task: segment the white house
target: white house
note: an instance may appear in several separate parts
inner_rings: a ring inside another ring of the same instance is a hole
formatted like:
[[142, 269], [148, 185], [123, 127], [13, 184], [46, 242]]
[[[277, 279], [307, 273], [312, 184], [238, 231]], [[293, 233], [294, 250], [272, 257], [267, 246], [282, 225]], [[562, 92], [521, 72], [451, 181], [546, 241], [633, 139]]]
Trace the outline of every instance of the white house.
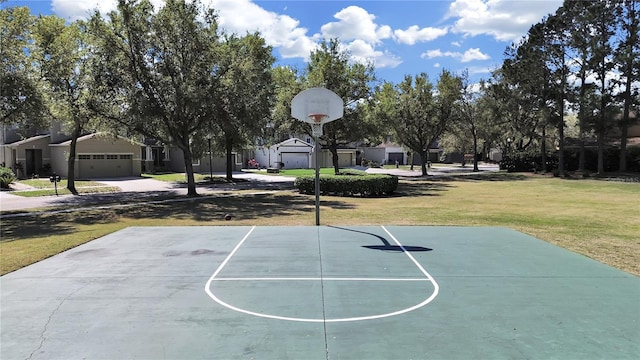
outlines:
[[297, 168], [312, 168], [312, 153], [315, 146], [298, 138], [292, 138], [268, 147], [263, 146], [255, 148], [255, 160], [259, 163], [261, 167], [276, 168], [284, 168], [288, 169]]

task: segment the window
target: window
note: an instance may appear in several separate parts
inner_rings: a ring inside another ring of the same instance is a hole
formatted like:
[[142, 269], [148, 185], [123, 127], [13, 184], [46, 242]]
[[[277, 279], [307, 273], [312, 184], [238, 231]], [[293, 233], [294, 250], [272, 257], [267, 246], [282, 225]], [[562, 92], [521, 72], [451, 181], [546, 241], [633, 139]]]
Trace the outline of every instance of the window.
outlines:
[[116, 160], [118, 159], [118, 155], [112, 154], [107, 154], [106, 157], [106, 159], [111, 160]]
[[103, 154], [99, 155], [93, 155], [92, 159], [93, 158], [95, 160], [103, 160], [105, 157], [105, 155], [101, 155]]
[[81, 160], [90, 160], [91, 158], [91, 156], [90, 155], [86, 155], [82, 154], [83, 155], [78, 155], [78, 159]]
[[121, 154], [120, 157], [120, 159], [130, 159], [128, 160], [132, 159], [132, 155], [130, 154]]

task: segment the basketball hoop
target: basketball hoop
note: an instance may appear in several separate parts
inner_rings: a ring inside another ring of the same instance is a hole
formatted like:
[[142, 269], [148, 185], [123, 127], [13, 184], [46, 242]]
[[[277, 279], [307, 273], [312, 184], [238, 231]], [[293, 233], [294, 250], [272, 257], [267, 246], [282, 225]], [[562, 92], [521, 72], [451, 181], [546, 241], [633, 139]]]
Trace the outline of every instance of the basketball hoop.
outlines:
[[318, 137], [323, 135], [323, 124], [342, 118], [344, 113], [344, 102], [337, 94], [325, 88], [309, 88], [299, 93], [292, 99], [291, 106], [291, 116], [303, 122], [309, 123], [312, 129], [312, 134], [316, 139], [314, 147], [315, 155], [315, 189], [316, 225], [320, 226], [320, 203], [319, 199], [320, 193], [320, 180], [319, 176], [320, 158]]
[[324, 121], [328, 116], [325, 114], [318, 113], [308, 114], [308, 118], [314, 122], [310, 122], [310, 124], [312, 128], [312, 134], [314, 137], [318, 137], [323, 135], [323, 127]]

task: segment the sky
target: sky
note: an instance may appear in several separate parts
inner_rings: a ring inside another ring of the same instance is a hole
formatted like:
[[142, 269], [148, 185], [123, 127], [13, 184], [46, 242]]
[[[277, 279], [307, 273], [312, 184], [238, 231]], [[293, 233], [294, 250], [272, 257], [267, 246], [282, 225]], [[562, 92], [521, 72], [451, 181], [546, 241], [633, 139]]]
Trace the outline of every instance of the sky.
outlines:
[[[530, 27], [547, 15], [556, 11], [562, 4], [562, 0], [371, 0], [367, 1], [297, 0], [284, 1], [246, 0], [200, 0], [203, 4], [212, 6], [218, 13], [220, 26], [228, 32], [240, 34], [259, 31], [273, 49], [278, 65], [292, 66], [302, 70], [310, 53], [322, 39], [338, 38], [350, 53], [352, 61], [370, 61], [375, 65], [377, 80], [398, 83], [407, 75], [413, 76], [425, 72], [434, 83], [443, 68], [458, 74], [467, 70], [473, 83], [489, 77], [491, 71], [501, 65], [505, 48], [525, 35]], [[97, 8], [104, 14], [116, 8], [117, 0], [10, 0], [0, 6], [28, 6], [34, 14], [54, 14], [69, 21], [87, 17], [91, 9]], [[164, 0], [151, 0], [155, 6], [162, 6]]]

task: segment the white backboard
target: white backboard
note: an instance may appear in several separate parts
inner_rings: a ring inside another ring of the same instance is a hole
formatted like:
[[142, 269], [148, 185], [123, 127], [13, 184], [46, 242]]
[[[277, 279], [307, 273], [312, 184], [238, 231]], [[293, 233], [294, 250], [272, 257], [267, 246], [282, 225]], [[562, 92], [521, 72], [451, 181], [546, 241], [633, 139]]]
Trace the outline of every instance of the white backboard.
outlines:
[[327, 116], [321, 121], [324, 123], [336, 120], [342, 117], [344, 113], [344, 104], [341, 98], [333, 92], [325, 88], [316, 88], [307, 89], [301, 92], [294, 97], [291, 104], [291, 115], [298, 120], [314, 124], [314, 120], [308, 115], [317, 114], [323, 114]]

